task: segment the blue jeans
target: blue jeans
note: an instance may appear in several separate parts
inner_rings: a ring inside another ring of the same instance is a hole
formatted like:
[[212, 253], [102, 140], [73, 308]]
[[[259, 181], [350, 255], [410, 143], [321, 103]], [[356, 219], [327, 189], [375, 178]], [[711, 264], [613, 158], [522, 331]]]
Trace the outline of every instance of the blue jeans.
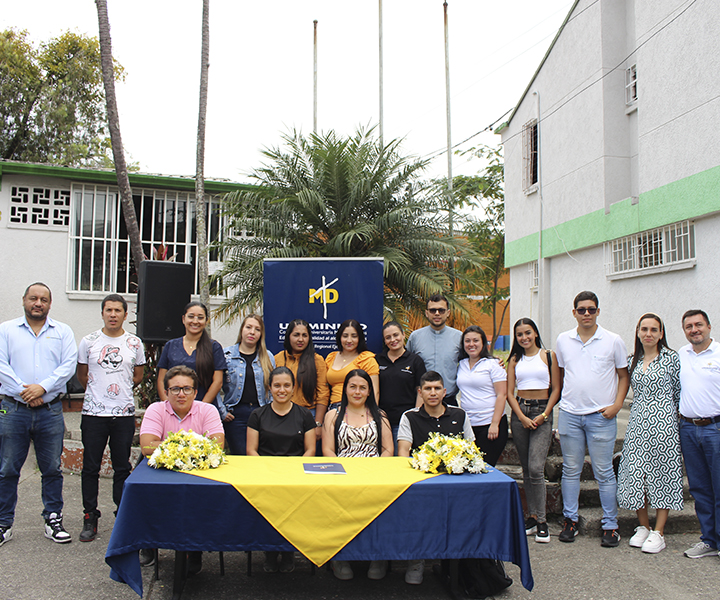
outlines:
[[247, 424], [250, 414], [259, 406], [239, 403], [228, 409], [229, 413], [233, 414], [234, 418], [232, 421], [224, 421], [223, 423], [229, 454], [234, 455], [246, 455], [247, 437]]
[[563, 457], [562, 489], [564, 517], [578, 521], [580, 478], [584, 462], [586, 445], [591, 460], [594, 476], [598, 483], [600, 500], [603, 512], [602, 525], [603, 530], [616, 529], [618, 512], [616, 496], [617, 482], [613, 468], [612, 460], [617, 433], [617, 418], [607, 419], [599, 413], [593, 413], [586, 415], [576, 415], [560, 410], [558, 426]]
[[720, 548], [720, 423], [714, 423], [704, 426], [699, 426], [680, 420], [680, 441], [689, 483], [689, 490], [695, 501], [695, 508], [701, 529], [701, 540], [713, 548]]
[[0, 525], [12, 525], [17, 501], [17, 491], [20, 471], [28, 455], [30, 441], [33, 440], [37, 462], [41, 473], [43, 510], [42, 515], [45, 519], [52, 513], [61, 514], [63, 509], [61, 458], [65, 428], [61, 402], [32, 409], [23, 404], [7, 399], [3, 396], [0, 415]]

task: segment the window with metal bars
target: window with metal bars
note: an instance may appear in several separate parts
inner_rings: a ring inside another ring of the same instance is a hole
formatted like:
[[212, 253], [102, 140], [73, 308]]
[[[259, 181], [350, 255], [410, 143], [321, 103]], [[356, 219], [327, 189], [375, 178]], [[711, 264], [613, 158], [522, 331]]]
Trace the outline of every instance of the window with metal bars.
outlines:
[[644, 274], [658, 270], [690, 267], [695, 264], [695, 245], [694, 224], [690, 221], [684, 221], [678, 223], [642, 232], [614, 240], [605, 243], [605, 268], [607, 276], [626, 274]]
[[539, 286], [539, 262], [536, 260], [528, 263], [528, 268], [530, 283], [530, 290], [537, 290]]
[[537, 120], [533, 119], [524, 125], [522, 130], [523, 146], [523, 190], [527, 193], [535, 190], [538, 182], [538, 125]]
[[[137, 293], [137, 274], [130, 252], [130, 245], [117, 189], [109, 186], [74, 184], [72, 188], [72, 217], [70, 225], [70, 246], [68, 272], [68, 289], [72, 291], [91, 291], [125, 293]], [[197, 272], [196, 208], [194, 195], [186, 192], [133, 188], [133, 200], [140, 230], [145, 257], [193, 264], [196, 270], [195, 293], [198, 293]], [[217, 240], [222, 232], [218, 198], [206, 196], [207, 213], [208, 245]], [[218, 262], [217, 251], [212, 250], [209, 257], [210, 262]]]
[[625, 87], [626, 93], [626, 105], [630, 106], [636, 103], [638, 99], [637, 80], [637, 72], [636, 65], [633, 65], [626, 70], [626, 83]]

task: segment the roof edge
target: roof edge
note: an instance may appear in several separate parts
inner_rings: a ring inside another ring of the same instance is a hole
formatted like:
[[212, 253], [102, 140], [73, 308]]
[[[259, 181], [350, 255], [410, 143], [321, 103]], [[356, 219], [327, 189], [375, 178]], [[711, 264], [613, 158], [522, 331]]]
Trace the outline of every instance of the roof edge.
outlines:
[[[110, 170], [69, 167], [37, 163], [29, 163], [14, 161], [0, 160], [0, 182], [3, 174], [12, 174], [36, 176], [53, 177], [83, 182], [93, 182], [113, 185], [117, 185], [117, 178], [114, 170]], [[158, 175], [138, 173], [128, 173], [131, 187], [151, 187], [195, 192], [195, 178], [189, 177]], [[205, 179], [205, 191], [214, 194], [231, 192], [241, 189], [250, 191], [257, 189], [256, 185], [221, 180]]]
[[543, 58], [539, 64], [536, 70], [522, 94], [511, 114], [504, 124], [506, 128], [508, 127], [519, 108], [522, 102], [529, 92], [532, 85], [548, 57], [559, 37], [569, 20], [580, 0], [575, 0], [564, 20], [557, 32]]

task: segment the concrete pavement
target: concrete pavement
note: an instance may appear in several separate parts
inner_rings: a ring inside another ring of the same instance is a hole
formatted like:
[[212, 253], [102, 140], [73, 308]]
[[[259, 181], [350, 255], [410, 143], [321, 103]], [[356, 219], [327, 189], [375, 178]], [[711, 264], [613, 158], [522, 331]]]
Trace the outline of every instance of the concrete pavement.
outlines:
[[[699, 540], [698, 532], [667, 535], [668, 548], [657, 555], [647, 555], [627, 545], [627, 536], [616, 549], [601, 548], [598, 537], [579, 536], [572, 545], [558, 542], [559, 524], [551, 523], [551, 544], [537, 544], [529, 537], [529, 547], [536, 589], [531, 593], [522, 588], [517, 567], [508, 564], [508, 572], [515, 582], [499, 599], [559, 600], [568, 599], [617, 600], [717, 600], [720, 596], [720, 556], [693, 560], [682, 557], [682, 551]], [[96, 542], [80, 543], [77, 539], [82, 526], [82, 508], [79, 475], [66, 475], [64, 490], [65, 503], [64, 524], [73, 537], [71, 544], [56, 544], [44, 537], [41, 517], [40, 476], [31, 457], [22, 471], [13, 540], [0, 547], [0, 600], [134, 600], [139, 597], [126, 586], [111, 580], [104, 556], [113, 523], [110, 479], [100, 479], [100, 509], [103, 513]], [[221, 578], [217, 553], [205, 553], [203, 572], [188, 581], [182, 598], [190, 600], [215, 600], [228, 598], [315, 600], [320, 599], [404, 599], [427, 600], [448, 597], [427, 566], [424, 583], [419, 587], [404, 584], [404, 568], [397, 564], [382, 582], [369, 581], [365, 576], [366, 564], [357, 566], [355, 579], [349, 582], [338, 581], [325, 569], [317, 569], [313, 576], [306, 560], [298, 558], [296, 571], [288, 575], [263, 573], [261, 553], [254, 553], [253, 577], [247, 578], [245, 553], [225, 553], [226, 575]], [[170, 600], [173, 552], [161, 550], [160, 581], [152, 581], [152, 568], [144, 569], [145, 597], [150, 600]]]

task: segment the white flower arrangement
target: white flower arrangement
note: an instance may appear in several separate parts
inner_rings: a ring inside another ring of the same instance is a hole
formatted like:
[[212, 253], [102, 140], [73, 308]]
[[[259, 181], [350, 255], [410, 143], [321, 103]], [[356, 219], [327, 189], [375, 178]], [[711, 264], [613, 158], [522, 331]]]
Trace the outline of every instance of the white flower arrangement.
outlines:
[[223, 448], [215, 441], [195, 432], [182, 430], [178, 432], [170, 432], [154, 451], [147, 462], [150, 466], [156, 468], [165, 468], [171, 470], [192, 470], [197, 469], [204, 470], [218, 467], [227, 462]]
[[460, 474], [465, 472], [478, 473], [488, 473], [486, 465], [483, 459], [484, 454], [478, 450], [474, 443], [459, 436], [450, 436], [435, 432], [430, 434], [430, 438], [412, 453], [411, 462], [412, 467], [427, 473], [445, 473]]

